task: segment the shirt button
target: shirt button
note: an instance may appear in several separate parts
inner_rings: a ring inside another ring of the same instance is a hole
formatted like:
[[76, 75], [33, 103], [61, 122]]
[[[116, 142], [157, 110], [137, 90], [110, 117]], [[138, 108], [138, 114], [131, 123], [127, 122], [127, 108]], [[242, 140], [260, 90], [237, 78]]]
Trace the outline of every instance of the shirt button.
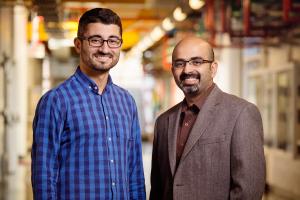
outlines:
[[185, 126], [188, 126], [190, 124], [186, 123], [185, 122]]
[[108, 141], [111, 141], [111, 137], [108, 137]]
[[110, 160], [111, 163], [114, 163], [114, 160]]
[[97, 90], [97, 87], [95, 85], [94, 89]]
[[106, 117], [105, 117], [107, 121], [109, 118], [107, 115]]
[[112, 186], [115, 186], [115, 182], [112, 182]]

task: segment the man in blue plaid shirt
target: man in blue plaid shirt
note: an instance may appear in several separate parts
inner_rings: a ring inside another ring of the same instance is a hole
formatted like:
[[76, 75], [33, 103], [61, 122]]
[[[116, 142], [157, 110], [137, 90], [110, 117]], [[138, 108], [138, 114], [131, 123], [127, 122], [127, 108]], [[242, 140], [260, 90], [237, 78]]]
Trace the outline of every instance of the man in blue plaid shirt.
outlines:
[[76, 51], [80, 56], [80, 62], [75, 74], [63, 83], [45, 94], [38, 103], [33, 124], [32, 169], [32, 181], [34, 200], [65, 199], [107, 200], [111, 199], [118, 200], [141, 200], [145, 199], [145, 188], [141, 149], [141, 137], [137, 109], [133, 98], [127, 91], [114, 84], [108, 71], [118, 63], [122, 41], [122, 27], [120, 17], [110, 9], [98, 8], [85, 12], [80, 19], [77, 36], [74, 41]]

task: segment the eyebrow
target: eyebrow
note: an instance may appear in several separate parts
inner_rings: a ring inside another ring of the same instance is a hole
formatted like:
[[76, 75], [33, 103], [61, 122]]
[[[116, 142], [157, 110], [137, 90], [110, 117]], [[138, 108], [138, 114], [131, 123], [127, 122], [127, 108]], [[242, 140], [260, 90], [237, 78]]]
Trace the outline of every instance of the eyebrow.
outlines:
[[190, 58], [190, 60], [197, 59], [203, 59], [203, 57], [202, 57], [196, 56], [198, 57], [194, 57]]
[[[188, 59], [186, 60], [192, 60], [199, 59], [204, 59], [201, 57], [196, 56], [198, 57], [192, 57]], [[186, 61], [185, 59], [179, 58], [174, 60], [175, 62], [178, 61]]]
[[[88, 36], [88, 38], [92, 38], [95, 37], [100, 38], [104, 38], [100, 35], [90, 35], [92, 36]], [[120, 37], [113, 35], [112, 35], [107, 38], [111, 38], [122, 39]]]

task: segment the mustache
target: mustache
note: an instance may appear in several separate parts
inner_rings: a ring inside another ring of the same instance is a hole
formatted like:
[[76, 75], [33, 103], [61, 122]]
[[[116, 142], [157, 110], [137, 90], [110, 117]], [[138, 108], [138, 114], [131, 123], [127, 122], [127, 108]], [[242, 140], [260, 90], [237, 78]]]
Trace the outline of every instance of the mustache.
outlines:
[[101, 51], [99, 51], [94, 55], [99, 56], [97, 55], [102, 56], [107, 56], [112, 57], [114, 56], [110, 53], [106, 53]]
[[180, 78], [181, 82], [182, 81], [189, 78], [195, 78], [200, 80], [201, 76], [199, 72], [191, 72], [189, 73], [182, 73], [179, 78]]

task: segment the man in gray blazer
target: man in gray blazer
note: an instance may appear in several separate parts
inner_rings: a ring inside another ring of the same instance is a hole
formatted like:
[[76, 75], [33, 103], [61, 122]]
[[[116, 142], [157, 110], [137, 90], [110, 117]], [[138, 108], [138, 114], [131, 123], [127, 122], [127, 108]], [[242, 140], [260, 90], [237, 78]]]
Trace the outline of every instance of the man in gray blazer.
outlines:
[[172, 55], [172, 73], [179, 88], [183, 91], [185, 96], [184, 100], [159, 116], [156, 122], [154, 134], [151, 177], [151, 185], [150, 200], [224, 200], [228, 199], [251, 200], [261, 200], [264, 191], [265, 181], [265, 161], [263, 147], [263, 131], [261, 117], [256, 106], [238, 97], [222, 92], [213, 81], [216, 74], [218, 65], [214, 60], [213, 48], [205, 41], [197, 37], [193, 36], [184, 39], [177, 44]]

